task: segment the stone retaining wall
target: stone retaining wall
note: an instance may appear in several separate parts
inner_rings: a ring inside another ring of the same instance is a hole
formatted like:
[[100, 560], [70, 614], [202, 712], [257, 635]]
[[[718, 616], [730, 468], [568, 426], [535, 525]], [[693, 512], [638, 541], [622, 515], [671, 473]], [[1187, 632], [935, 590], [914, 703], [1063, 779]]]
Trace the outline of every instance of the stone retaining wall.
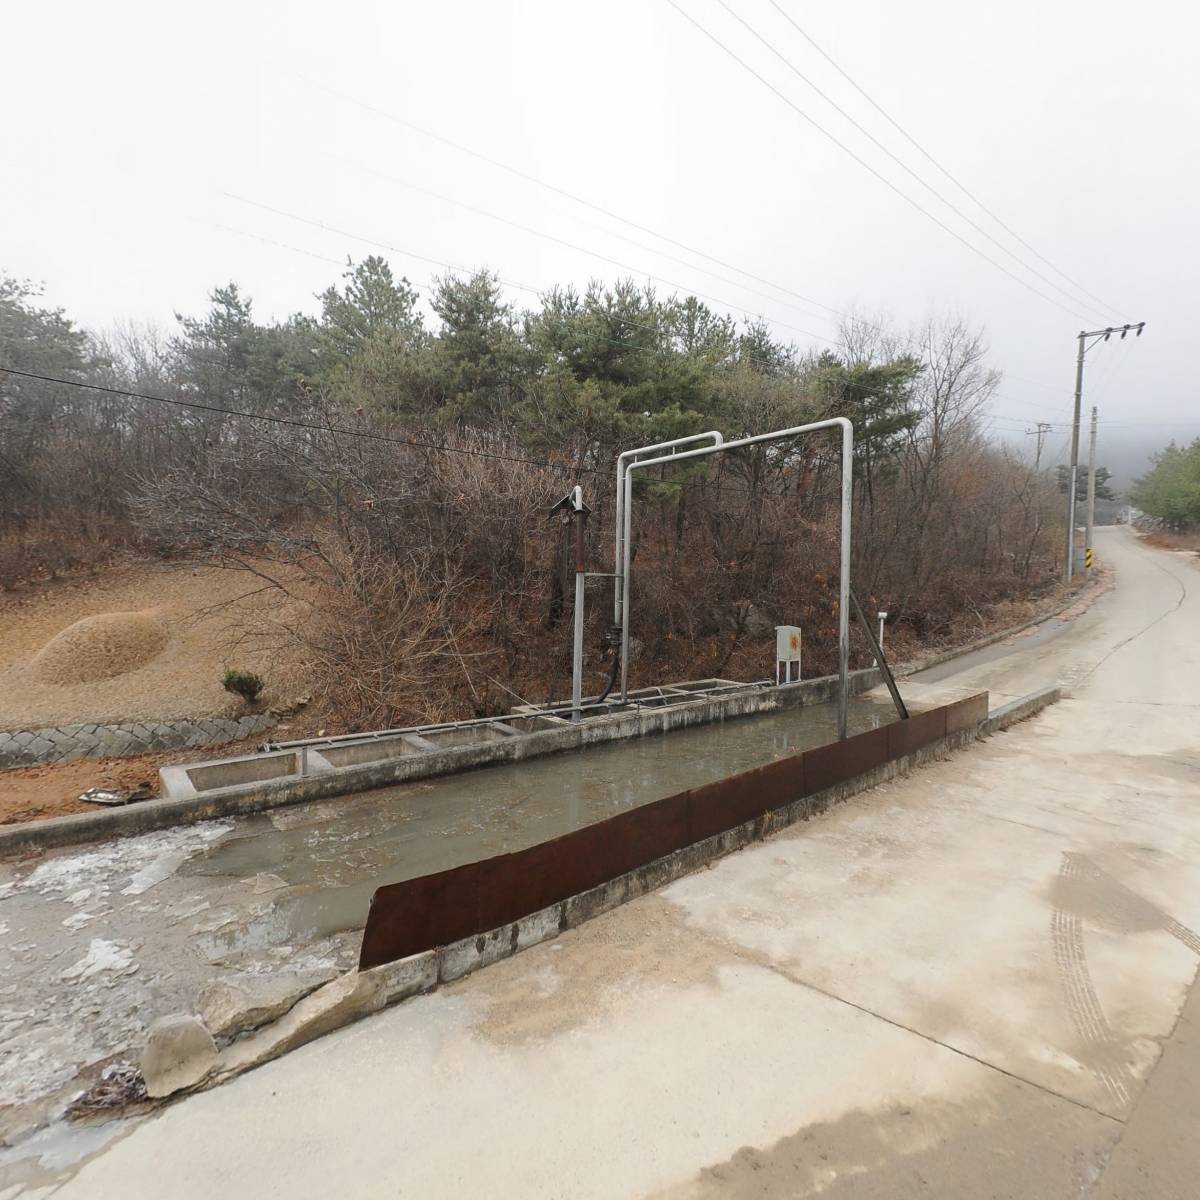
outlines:
[[247, 715], [237, 719], [203, 719], [191, 721], [158, 722], [154, 721], [114, 725], [87, 723], [28, 730], [0, 731], [0, 770], [43, 763], [66, 762], [82, 758], [135, 755], [149, 752], [223, 744], [248, 738], [273, 726], [276, 718], [266, 713]]

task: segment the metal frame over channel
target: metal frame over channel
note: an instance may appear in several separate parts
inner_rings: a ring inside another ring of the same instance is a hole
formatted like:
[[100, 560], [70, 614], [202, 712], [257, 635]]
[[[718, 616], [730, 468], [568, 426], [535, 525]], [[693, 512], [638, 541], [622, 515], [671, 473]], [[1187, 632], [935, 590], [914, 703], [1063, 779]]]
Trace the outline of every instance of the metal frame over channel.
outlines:
[[[630, 540], [633, 474], [637, 470], [665, 464], [706, 457], [727, 451], [779, 441], [826, 429], [840, 428], [842, 437], [838, 660], [839, 693], [837, 722], [839, 740], [847, 737], [848, 702], [851, 514], [853, 467], [853, 425], [847, 418], [835, 417], [791, 428], [690, 450], [678, 450], [652, 458], [639, 458], [627, 463], [618, 462], [620, 537], [618, 541], [619, 565], [615, 568], [621, 593], [620, 605], [614, 605], [614, 621], [621, 626], [621, 696], [626, 699], [628, 691], [630, 580], [631, 570]], [[631, 451], [621, 456], [640, 454], [644, 451]], [[699, 439], [713, 435], [696, 435]]]

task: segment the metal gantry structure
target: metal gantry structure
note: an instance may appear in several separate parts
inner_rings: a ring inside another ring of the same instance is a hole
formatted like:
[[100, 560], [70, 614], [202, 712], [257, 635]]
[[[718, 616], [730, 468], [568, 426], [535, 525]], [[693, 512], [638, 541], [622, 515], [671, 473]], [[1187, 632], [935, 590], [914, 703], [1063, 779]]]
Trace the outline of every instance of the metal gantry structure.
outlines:
[[622, 616], [625, 596], [621, 583], [621, 575], [626, 534], [625, 514], [625, 476], [629, 465], [645, 455], [667, 452], [667, 457], [672, 457], [682, 447], [694, 445], [709, 440], [716, 448], [724, 443], [723, 434], [714, 430], [669, 440], [625, 451], [618, 455], [616, 474], [614, 553], [613, 577], [614, 581], [613, 626], [622, 626]]
[[[669, 463], [676, 463], [710, 457], [717, 454], [782, 441], [825, 430], [841, 430], [842, 458], [841, 464], [838, 659], [839, 688], [837, 722], [839, 740], [847, 737], [848, 707], [851, 519], [853, 471], [853, 425], [847, 418], [836, 417], [785, 429], [729, 441], [720, 440], [710, 446], [688, 449], [675, 448], [666, 453], [649, 457], [638, 457], [643, 451], [629, 452], [629, 461], [618, 465], [620, 521], [620, 536], [616, 545], [618, 564], [614, 570], [621, 595], [619, 605], [614, 601], [614, 615], [621, 632], [621, 693], [623, 698], [628, 696], [628, 668], [631, 566], [630, 540], [633, 478], [634, 472]], [[719, 434], [701, 434], [697, 438], [720, 438]]]

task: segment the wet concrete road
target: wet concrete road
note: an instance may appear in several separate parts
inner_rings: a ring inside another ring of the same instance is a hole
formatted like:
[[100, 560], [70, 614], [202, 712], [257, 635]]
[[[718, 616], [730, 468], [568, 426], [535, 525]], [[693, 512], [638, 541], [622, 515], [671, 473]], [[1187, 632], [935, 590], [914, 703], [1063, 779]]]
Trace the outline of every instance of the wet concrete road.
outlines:
[[[0, 865], [0, 1142], [44, 1121], [109, 1062], [136, 1052], [148, 1023], [158, 1016], [194, 1009], [202, 988], [214, 979], [290, 972], [316, 984], [353, 965], [371, 894], [378, 886], [546, 840], [637, 805], [833, 739], [833, 707], [816, 707], [716, 724], [450, 777], [74, 850], [56, 851], [33, 862]], [[850, 706], [852, 732], [895, 719], [890, 700], [861, 697]]]
[[1194, 560], [1141, 548], [1125, 530], [1099, 530], [1099, 554], [1117, 569], [1117, 588], [1059, 636], [924, 684], [926, 700], [949, 686], [1023, 692], [1064, 677], [1074, 690], [1060, 705], [992, 740], [875, 790], [520, 955], [321, 1040], [228, 1085], [177, 1104], [100, 1153], [54, 1194], [64, 1200], [157, 1196], [168, 1174], [174, 1196], [448, 1196], [946, 1198], [1184, 1200], [1200, 1177], [1194, 1005], [1185, 1008], [1200, 958], [1200, 577]]

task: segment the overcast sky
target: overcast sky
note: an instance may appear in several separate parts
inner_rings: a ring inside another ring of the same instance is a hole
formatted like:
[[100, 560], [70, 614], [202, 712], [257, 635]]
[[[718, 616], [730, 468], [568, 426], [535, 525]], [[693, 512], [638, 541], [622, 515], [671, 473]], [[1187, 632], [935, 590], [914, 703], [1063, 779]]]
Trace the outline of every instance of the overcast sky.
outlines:
[[[1104, 303], [1099, 306], [1007, 234], [904, 139], [767, 0], [726, 0], [765, 45], [716, 0], [677, 0], [681, 7], [799, 108], [964, 239], [1051, 299], [1041, 297], [977, 255], [879, 180], [662, 0], [444, 0], [440, 3], [70, 1], [2, 6], [5, 93], [0, 198], [0, 269], [46, 282], [47, 297], [92, 328], [130, 319], [171, 324], [173, 311], [200, 312], [211, 287], [234, 278], [253, 298], [260, 319], [307, 308], [347, 257], [384, 252], [396, 270], [420, 285], [450, 266], [496, 269], [518, 303], [534, 302], [527, 288], [631, 274], [664, 290], [696, 291], [718, 309], [769, 318], [779, 334], [807, 347], [836, 336], [837, 309], [887, 316], [904, 326], [930, 314], [961, 314], [984, 327], [1005, 380], [993, 410], [998, 431], [1070, 419], [1076, 332], [1115, 322], [1147, 320], [1144, 337], [1100, 346], [1089, 356], [1085, 403], [1098, 403], [1110, 439], [1200, 435], [1193, 351], [1198, 326], [1200, 91], [1194, 79], [1200, 15], [1183, 0], [1113, 3], [840, 0], [839, 4], [778, 0], [781, 7], [916, 140], [1038, 252]], [[777, 50], [959, 209], [1075, 300], [1033, 275], [894, 163], [770, 51]], [[643, 226], [640, 231], [418, 132], [450, 139]], [[731, 265], [722, 267], [654, 236], [658, 232]], [[479, 211], [533, 227], [559, 242], [517, 229]], [[249, 200], [331, 228], [322, 229], [244, 202]]]

